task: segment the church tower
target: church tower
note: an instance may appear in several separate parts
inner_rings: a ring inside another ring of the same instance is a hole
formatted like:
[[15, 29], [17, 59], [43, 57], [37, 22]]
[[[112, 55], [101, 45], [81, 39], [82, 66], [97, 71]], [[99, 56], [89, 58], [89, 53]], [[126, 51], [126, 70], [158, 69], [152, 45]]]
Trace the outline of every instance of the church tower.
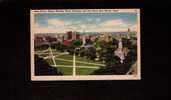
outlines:
[[123, 63], [123, 61], [125, 58], [124, 52], [123, 49], [122, 38], [120, 34], [119, 42], [118, 43], [118, 47], [116, 51], [115, 50], [115, 55], [119, 57], [120, 58], [120, 62]]
[[122, 42], [122, 38], [119, 38], [118, 48], [122, 50], [123, 47]]

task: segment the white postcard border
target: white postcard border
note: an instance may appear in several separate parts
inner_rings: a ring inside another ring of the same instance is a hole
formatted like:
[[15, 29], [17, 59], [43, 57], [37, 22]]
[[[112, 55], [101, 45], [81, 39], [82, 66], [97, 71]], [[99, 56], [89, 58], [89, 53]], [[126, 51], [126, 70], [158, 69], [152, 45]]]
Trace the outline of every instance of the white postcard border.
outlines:
[[[61, 11], [66, 11], [66, 9], [47, 9], [49, 10], [41, 9], [31, 9], [30, 12], [30, 34], [30, 40], [31, 44], [30, 45], [31, 49], [30, 53], [31, 57], [31, 80], [34, 81], [65, 81], [88, 80], [140, 80], [141, 78], [141, 54], [140, 31], [140, 9], [136, 8], [134, 8], [132, 9], [67, 9], [68, 12], [63, 12]], [[137, 16], [138, 23], [137, 42], [137, 75], [91, 75], [81, 76], [83, 75], [77, 76], [66, 76], [68, 75], [62, 76], [35, 76], [34, 61], [34, 33], [34, 27], [32, 26], [36, 25], [34, 23], [34, 14], [36, 13], [98, 13], [117, 13], [118, 11], [121, 12], [137, 12], [138, 15]], [[74, 10], [78, 11], [81, 10], [86, 10], [86, 11], [82, 12], [74, 12]], [[59, 10], [59, 12], [55, 12], [58, 10]], [[97, 11], [98, 12], [94, 12], [92, 11]], [[103, 11], [103, 12], [101, 12], [99, 11]], [[108, 11], [106, 12], [104, 12], [104, 11]], [[86, 12], [87, 11], [89, 11], [89, 12]]]

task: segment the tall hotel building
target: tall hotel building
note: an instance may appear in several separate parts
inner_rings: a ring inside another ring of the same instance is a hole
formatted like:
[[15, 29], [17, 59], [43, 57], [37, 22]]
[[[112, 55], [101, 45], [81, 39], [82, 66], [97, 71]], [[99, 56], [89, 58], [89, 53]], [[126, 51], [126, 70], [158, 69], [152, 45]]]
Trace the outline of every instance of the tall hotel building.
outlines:
[[67, 39], [69, 40], [73, 40], [80, 39], [81, 38], [79, 33], [78, 35], [76, 32], [70, 32], [72, 31], [68, 32], [67, 33]]

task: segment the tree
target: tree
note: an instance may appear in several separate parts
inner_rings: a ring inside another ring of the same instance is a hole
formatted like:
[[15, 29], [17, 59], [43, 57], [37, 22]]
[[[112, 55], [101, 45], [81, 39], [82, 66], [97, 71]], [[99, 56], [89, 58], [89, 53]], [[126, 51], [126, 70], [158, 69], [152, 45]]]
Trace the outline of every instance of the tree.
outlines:
[[127, 55], [125, 60], [124, 61], [125, 65], [126, 64], [132, 65], [134, 62], [135, 64], [135, 62], [137, 59], [137, 50], [134, 46], [134, 50], [133, 48], [131, 49], [130, 50]]
[[116, 49], [117, 48], [116, 45], [115, 45], [112, 43], [113, 44], [109, 43], [105, 45], [106, 52], [104, 52], [105, 58], [105, 63], [106, 67], [111, 67], [115, 66], [120, 63], [120, 58], [114, 54], [114, 52]]
[[82, 45], [82, 41], [80, 40], [73, 40], [69, 46], [68, 44], [67, 50], [71, 56], [72, 55], [73, 55], [76, 50], [77, 54], [78, 55], [79, 54], [79, 50], [77, 50], [75, 49], [81, 46]]
[[75, 48], [73, 44], [72, 44], [70, 45], [69, 45], [67, 50], [71, 56], [72, 55], [74, 54], [74, 50]]
[[36, 46], [35, 49], [39, 50], [43, 50], [48, 49], [49, 45], [47, 44], [41, 44], [43, 45]]
[[112, 44], [116, 46], [118, 45], [118, 41], [114, 38], [113, 37]]
[[125, 47], [129, 49], [131, 48], [132, 44], [130, 40], [131, 39], [123, 38], [122, 39], [123, 47]]
[[85, 55], [85, 53], [86, 51], [84, 47], [80, 49], [80, 53], [79, 51], [81, 57], [84, 57]]
[[114, 55], [114, 53], [112, 56], [112, 54], [115, 49], [116, 48], [111, 48], [111, 46], [106, 44], [107, 45], [103, 45], [105, 48], [104, 52], [106, 50], [103, 55], [105, 55], [105, 63], [106, 67], [102, 67], [99, 69], [96, 70], [91, 74], [96, 75], [122, 75], [126, 74], [132, 65], [133, 64], [136, 62], [137, 58], [137, 46], [132, 44], [131, 41], [124, 39], [123, 38], [124, 44], [125, 46], [129, 47], [129, 51], [122, 65], [120, 62], [120, 58], [119, 57]]
[[63, 75], [63, 73], [58, 70], [58, 69], [51, 66], [42, 58], [41, 58], [36, 55], [35, 56], [35, 75]]
[[75, 48], [81, 46], [82, 45], [82, 41], [80, 40], [76, 40], [72, 41], [72, 44]]
[[99, 56], [99, 60], [104, 62], [105, 60], [106, 46], [107, 43], [102, 41], [99, 41], [98, 45], [100, 49], [98, 51], [97, 49]]
[[77, 57], [80, 53], [80, 49], [75, 49], [75, 55], [77, 55]]
[[93, 44], [93, 41], [90, 39], [86, 39], [86, 41], [85, 45]]
[[95, 60], [96, 56], [96, 49], [93, 47], [89, 48], [88, 51], [89, 55], [88, 55], [90, 60]]

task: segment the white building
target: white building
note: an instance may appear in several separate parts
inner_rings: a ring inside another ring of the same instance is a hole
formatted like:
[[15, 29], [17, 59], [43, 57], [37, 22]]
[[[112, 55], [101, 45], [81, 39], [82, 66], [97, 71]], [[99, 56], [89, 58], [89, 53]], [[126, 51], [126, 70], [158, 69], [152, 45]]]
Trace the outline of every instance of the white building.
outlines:
[[120, 58], [120, 62], [123, 63], [123, 61], [125, 58], [125, 56], [123, 50], [122, 39], [120, 37], [118, 45], [118, 49], [115, 51], [115, 55], [119, 57]]

